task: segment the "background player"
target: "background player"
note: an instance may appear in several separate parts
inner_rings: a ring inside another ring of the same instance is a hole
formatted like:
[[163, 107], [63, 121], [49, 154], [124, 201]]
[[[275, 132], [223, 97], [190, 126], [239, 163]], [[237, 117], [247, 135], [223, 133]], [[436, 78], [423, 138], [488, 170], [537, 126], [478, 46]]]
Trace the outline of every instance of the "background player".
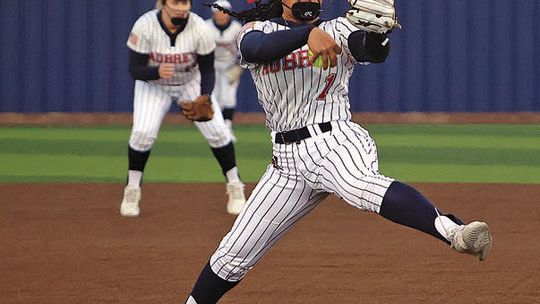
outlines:
[[347, 18], [342, 17], [327, 21], [319, 20], [320, 2], [316, 0], [271, 0], [266, 4], [257, 3], [257, 8], [234, 15], [247, 21], [259, 20], [245, 25], [239, 37], [239, 41], [242, 63], [250, 69], [259, 94], [259, 100], [267, 115], [267, 126], [272, 130], [273, 148], [273, 161], [250, 196], [246, 206], [201, 273], [186, 303], [215, 304], [222, 295], [235, 286], [267, 251], [301, 218], [308, 213], [331, 193], [342, 198], [349, 204], [360, 209], [377, 213], [387, 219], [427, 233], [443, 241], [459, 252], [472, 254], [484, 260], [489, 252], [492, 240], [486, 223], [474, 222], [466, 225], [453, 215], [443, 214], [427, 199], [412, 187], [380, 174], [378, 168], [377, 147], [366, 129], [352, 122], [348, 97], [348, 81], [356, 62], [383, 62], [389, 53], [389, 41], [386, 33], [397, 24], [392, 0], [354, 0], [354, 9], [347, 14]]
[[[238, 34], [243, 26], [240, 23], [234, 20], [227, 14], [222, 12], [212, 7], [213, 17], [206, 21], [213, 33], [216, 42], [215, 59], [216, 82], [212, 97], [220, 106], [224, 120], [233, 135], [233, 140], [237, 140], [232, 132], [232, 125], [233, 117], [237, 102], [237, 92], [240, 78], [243, 72], [243, 68], [239, 64], [239, 55], [236, 40]], [[231, 11], [232, 9], [230, 2], [225, 0], [219, 0], [214, 3]]]
[[[140, 17], [134, 25], [127, 44], [130, 50], [129, 61], [129, 71], [135, 80], [133, 125], [129, 142], [128, 154], [129, 162], [128, 179], [120, 209], [122, 216], [133, 217], [140, 215], [139, 202], [141, 198], [141, 186], [144, 169], [157, 136], [163, 119], [173, 102], [180, 103], [193, 100], [200, 95], [210, 95], [213, 89], [215, 80], [214, 67], [214, 55], [215, 43], [212, 38], [212, 34], [202, 18], [190, 12], [191, 4], [189, 0], [161, 0], [157, 2], [160, 8], [149, 12]], [[214, 116], [211, 121], [194, 123], [207, 140], [215, 157], [219, 163], [227, 181], [226, 189], [228, 194], [227, 211], [232, 214], [239, 214], [245, 202], [244, 186], [239, 177], [235, 157], [231, 134], [224, 122], [217, 105], [213, 102]]]

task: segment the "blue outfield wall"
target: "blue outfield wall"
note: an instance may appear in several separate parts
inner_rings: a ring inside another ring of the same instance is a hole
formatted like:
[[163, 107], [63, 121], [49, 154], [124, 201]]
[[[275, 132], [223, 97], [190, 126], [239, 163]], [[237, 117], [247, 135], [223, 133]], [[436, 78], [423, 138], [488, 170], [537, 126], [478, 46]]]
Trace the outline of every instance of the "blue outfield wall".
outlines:
[[[358, 66], [353, 76], [350, 94], [353, 111], [430, 111], [463, 112], [540, 111], [540, 0], [397, 0], [397, 12], [404, 29], [393, 33], [391, 55], [383, 65]], [[151, 0], [0, 0], [0, 112], [128, 112], [132, 110], [133, 81], [127, 71], [127, 50], [125, 43], [134, 21], [155, 3]], [[249, 112], [260, 111], [255, 92], [249, 75], [245, 72], [239, 92], [239, 110]], [[343, 13], [349, 6], [346, 0], [335, 0], [331, 7], [324, 13], [325, 17], [334, 17]], [[210, 10], [202, 7], [200, 0], [194, 0], [194, 10], [207, 18]], [[232, 0], [236, 8], [247, 8], [246, 0]]]

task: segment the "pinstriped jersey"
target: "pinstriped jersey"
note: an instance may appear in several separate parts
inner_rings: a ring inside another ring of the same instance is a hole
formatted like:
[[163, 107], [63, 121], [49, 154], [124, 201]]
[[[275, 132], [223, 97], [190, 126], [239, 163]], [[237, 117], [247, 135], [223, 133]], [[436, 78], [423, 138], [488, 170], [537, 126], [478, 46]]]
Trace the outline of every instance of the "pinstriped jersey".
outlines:
[[[266, 115], [266, 124], [272, 131], [281, 132], [296, 129], [313, 124], [331, 121], [346, 121], [351, 119], [350, 106], [348, 95], [349, 79], [353, 72], [356, 61], [349, 50], [348, 45], [348, 38], [350, 34], [359, 30], [348, 22], [345, 18], [340, 17], [327, 21], [322, 22], [317, 26], [330, 35], [342, 49], [342, 53], [338, 55], [338, 62], [336, 67], [325, 70], [309, 64], [309, 49], [307, 45], [294, 51], [286, 57], [269, 64], [256, 64], [247, 62], [241, 57], [242, 66], [249, 69], [256, 85], [259, 102], [262, 106]], [[291, 29], [290, 27], [269, 20], [254, 22], [245, 26], [239, 36], [238, 41], [239, 47], [244, 36], [251, 31], [260, 31], [264, 33], [269, 33]]]
[[200, 79], [200, 74], [197, 62], [197, 55], [207, 55], [214, 51], [216, 45], [213, 39], [211, 31], [203, 19], [194, 13], [190, 12], [188, 21], [183, 31], [179, 33], [173, 42], [160, 23], [158, 17], [159, 10], [153, 10], [141, 16], [134, 25], [127, 43], [128, 47], [135, 52], [149, 55], [149, 59], [148, 66], [157, 67], [162, 63], [175, 63], [176, 74], [171, 79], [161, 79], [149, 81], [151, 83], [160, 85], [175, 86], [183, 85], [195, 79]]
[[233, 20], [230, 24], [226, 29], [222, 31], [218, 28], [216, 26], [213, 19], [208, 19], [206, 21], [213, 34], [213, 36], [216, 42], [215, 57], [215, 70], [223, 71], [238, 63], [238, 48], [236, 42], [237, 36], [243, 26], [238, 22]]

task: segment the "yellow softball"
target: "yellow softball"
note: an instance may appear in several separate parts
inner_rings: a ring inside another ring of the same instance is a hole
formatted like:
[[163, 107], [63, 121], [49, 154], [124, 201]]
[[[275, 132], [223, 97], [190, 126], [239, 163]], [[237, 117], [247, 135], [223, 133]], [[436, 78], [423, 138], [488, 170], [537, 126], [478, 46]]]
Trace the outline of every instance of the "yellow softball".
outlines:
[[[323, 66], [322, 56], [319, 55], [315, 61], [314, 60], [313, 66], [320, 68], [324, 67]], [[313, 55], [313, 53], [310, 49], [308, 52], [309, 57], [311, 58]], [[330, 66], [330, 62], [329, 60], [329, 64]]]

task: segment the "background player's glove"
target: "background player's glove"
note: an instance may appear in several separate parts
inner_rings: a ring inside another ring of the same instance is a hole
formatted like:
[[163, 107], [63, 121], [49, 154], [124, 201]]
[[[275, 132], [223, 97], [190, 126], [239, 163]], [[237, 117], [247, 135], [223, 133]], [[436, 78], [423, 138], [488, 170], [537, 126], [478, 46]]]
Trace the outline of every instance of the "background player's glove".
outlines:
[[193, 101], [185, 101], [180, 103], [180, 107], [184, 116], [188, 119], [194, 121], [202, 122], [211, 120], [213, 117], [214, 111], [213, 113], [211, 98], [207, 95], [202, 95], [198, 97]]
[[238, 65], [234, 65], [225, 71], [225, 75], [229, 83], [229, 84], [233, 84], [235, 82], [239, 80], [243, 72], [244, 71], [242, 67]]
[[348, 0], [352, 7], [346, 14], [346, 18], [354, 25], [358, 28], [367, 32], [386, 33], [396, 27], [401, 28], [397, 20], [395, 12], [394, 0]]

